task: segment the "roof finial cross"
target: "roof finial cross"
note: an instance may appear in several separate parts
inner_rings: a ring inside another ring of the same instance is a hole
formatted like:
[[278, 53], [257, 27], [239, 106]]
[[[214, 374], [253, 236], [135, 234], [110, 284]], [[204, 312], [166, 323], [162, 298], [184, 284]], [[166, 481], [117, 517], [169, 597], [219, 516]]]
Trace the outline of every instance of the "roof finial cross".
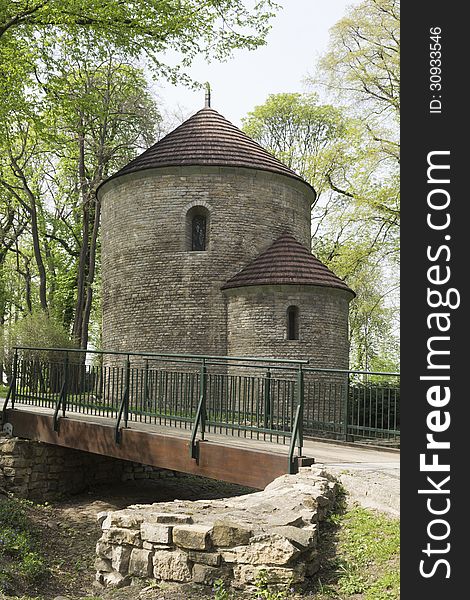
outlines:
[[209, 82], [206, 82], [205, 102], [205, 107], [210, 107], [211, 105], [211, 90]]

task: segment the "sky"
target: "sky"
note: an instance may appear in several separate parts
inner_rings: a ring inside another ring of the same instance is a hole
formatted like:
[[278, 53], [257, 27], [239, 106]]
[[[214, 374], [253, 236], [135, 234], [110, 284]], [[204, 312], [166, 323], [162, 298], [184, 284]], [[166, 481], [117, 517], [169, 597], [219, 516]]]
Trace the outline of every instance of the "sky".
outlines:
[[[329, 30], [345, 13], [347, 7], [359, 3], [359, 0], [277, 0], [283, 8], [274, 19], [266, 45], [254, 51], [237, 51], [229, 62], [207, 64], [201, 59], [196, 60], [189, 72], [192, 77], [201, 82], [209, 81], [212, 89], [211, 106], [236, 125], [240, 127], [242, 118], [257, 105], [263, 104], [269, 94], [285, 92], [306, 92], [303, 80], [309, 73], [313, 73], [314, 65], [319, 56], [327, 49]], [[185, 116], [189, 116], [204, 106], [204, 90], [194, 91], [181, 86], [166, 84], [159, 86], [158, 95], [168, 110], [179, 109]]]

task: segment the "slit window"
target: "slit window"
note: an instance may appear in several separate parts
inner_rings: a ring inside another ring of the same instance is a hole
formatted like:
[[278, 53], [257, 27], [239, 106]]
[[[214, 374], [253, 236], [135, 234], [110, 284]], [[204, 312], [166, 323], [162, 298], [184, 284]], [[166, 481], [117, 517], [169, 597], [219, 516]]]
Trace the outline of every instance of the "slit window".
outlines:
[[194, 251], [206, 251], [206, 233], [207, 223], [205, 215], [200, 214], [196, 214], [192, 219], [192, 244], [191, 249]]
[[287, 310], [287, 340], [299, 340], [299, 310], [297, 306], [289, 306]]
[[202, 206], [193, 206], [186, 214], [185, 237], [184, 247], [186, 251], [207, 251], [209, 247], [210, 215], [206, 207]]

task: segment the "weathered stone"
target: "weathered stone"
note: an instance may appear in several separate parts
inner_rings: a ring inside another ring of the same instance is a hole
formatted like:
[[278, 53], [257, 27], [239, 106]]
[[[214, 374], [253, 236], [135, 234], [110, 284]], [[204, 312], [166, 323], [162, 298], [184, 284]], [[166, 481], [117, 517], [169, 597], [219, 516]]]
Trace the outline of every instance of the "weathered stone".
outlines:
[[200, 525], [194, 524], [196, 525], [185, 525], [175, 526], [173, 529], [173, 541], [175, 545], [184, 548], [198, 550], [206, 550], [209, 546], [209, 535], [212, 530], [212, 526]]
[[[221, 500], [194, 502], [179, 501], [149, 505], [135, 505], [127, 508], [125, 513], [134, 513], [144, 518], [139, 530], [113, 526], [104, 531], [98, 548], [101, 558], [108, 559], [110, 548], [126, 548], [128, 553], [132, 549], [129, 543], [116, 541], [120, 537], [138, 547], [139, 551], [134, 553], [135, 562], [126, 569], [125, 562], [111, 564], [115, 572], [132, 577], [148, 578], [148, 556], [153, 554], [153, 576], [160, 580], [209, 584], [219, 577], [232, 579], [232, 585], [242, 587], [252, 585], [262, 569], [267, 570], [269, 578], [275, 583], [299, 582], [319, 568], [316, 547], [317, 526], [305, 524], [318, 512], [305, 509], [304, 500], [311, 497], [314, 503], [317, 495], [331, 498], [325, 509], [331, 506], [332, 500], [326, 480], [316, 477], [305, 470], [295, 478], [295, 485], [291, 475], [283, 481], [286, 486], [240, 497]], [[196, 523], [177, 523], [177, 515], [196, 520]], [[224, 546], [229, 540], [246, 542], [233, 546]], [[168, 539], [167, 545], [151, 541]], [[298, 527], [291, 525], [277, 525], [280, 523], [297, 523]], [[173, 536], [169, 538], [169, 532], [173, 527]], [[210, 549], [221, 548], [218, 552]], [[133, 523], [132, 519], [123, 522]], [[214, 537], [220, 546], [214, 543]]]
[[4, 467], [11, 467], [16, 469], [28, 467], [32, 464], [30, 459], [14, 456], [2, 456], [1, 462]]
[[317, 534], [317, 530], [316, 526], [311, 526], [303, 528], [298, 528], [290, 526], [285, 526], [283, 527], [273, 527], [272, 532], [288, 539], [293, 544], [301, 549], [313, 548], [316, 544]]
[[170, 513], [152, 513], [149, 517], [148, 521], [152, 522], [166, 524], [189, 524], [193, 522], [192, 516], [186, 514]]
[[168, 550], [172, 549], [172, 546], [170, 545], [158, 544], [154, 544], [150, 542], [143, 542], [142, 548], [149, 550]]
[[17, 438], [3, 438], [0, 442], [0, 449], [2, 453], [7, 454], [15, 452], [15, 450], [18, 444], [18, 442]]
[[105, 572], [110, 572], [114, 569], [113, 568], [111, 564], [111, 561], [99, 557], [95, 559], [95, 561], [94, 566], [96, 571]]
[[170, 544], [172, 537], [172, 527], [167, 525], [162, 524], [158, 524], [143, 522], [141, 525], [141, 534], [142, 540], [160, 544]]
[[98, 523], [98, 524], [101, 528], [103, 523], [104, 522], [108, 515], [108, 512], [106, 511], [102, 511], [97, 514], [96, 519]]
[[102, 529], [109, 529], [112, 527], [124, 528], [139, 529], [144, 517], [136, 511], [123, 510], [109, 513], [102, 523]]
[[138, 549], [134, 548], [131, 553], [129, 563], [129, 574], [144, 578], [148, 577], [152, 575], [153, 568], [152, 557], [152, 552], [148, 550], [142, 549]]
[[283, 526], [287, 526], [300, 527], [305, 524], [302, 515], [294, 514], [290, 511], [286, 511], [279, 514], [272, 514], [269, 518], [269, 523], [274, 527]]
[[219, 553], [209, 552], [205, 552], [189, 551], [188, 554], [190, 560], [196, 563], [204, 564], [210, 566], [216, 567], [220, 565], [221, 560], [221, 556]]
[[3, 473], [5, 477], [11, 477], [15, 476], [16, 472], [16, 469], [9, 467], [4, 467], [3, 469]]
[[266, 572], [269, 582], [274, 584], [279, 583], [287, 584], [294, 583], [300, 583], [304, 580], [306, 569], [305, 564], [301, 563], [292, 568], [275, 567], [267, 565], [257, 565], [257, 566], [241, 564], [233, 566], [233, 572], [234, 582], [239, 585], [242, 584], [254, 584], [262, 571]]
[[105, 531], [102, 538], [103, 541], [115, 544], [124, 544], [136, 546], [140, 546], [141, 542], [140, 537], [140, 531], [138, 530], [119, 528], [112, 528]]
[[187, 582], [191, 580], [191, 571], [189, 566], [187, 554], [178, 550], [172, 551], [156, 551], [153, 558], [154, 571], [153, 571], [155, 579], [181, 582]]
[[129, 566], [129, 562], [131, 554], [131, 547], [127, 546], [114, 546], [112, 550], [111, 563], [114, 570], [124, 575], [128, 572]]
[[198, 583], [206, 585], [212, 585], [214, 581], [221, 578], [221, 573], [220, 569], [213, 567], [205, 565], [199, 564], [194, 564], [192, 572], [192, 580], [194, 583]]
[[258, 565], [262, 564], [285, 565], [300, 552], [290, 541], [285, 538], [278, 535], [261, 535], [253, 538], [248, 546], [240, 546], [232, 549], [226, 553], [221, 553], [227, 562], [234, 562], [242, 564], [247, 564]]
[[328, 506], [330, 502], [330, 500], [327, 495], [318, 495], [316, 498], [316, 499], [318, 506], [322, 508]]
[[252, 530], [248, 527], [239, 524], [229, 520], [218, 520], [214, 522], [213, 529], [211, 533], [211, 537], [213, 545], [219, 547], [230, 547], [243, 545], [248, 543], [252, 534]]
[[103, 573], [101, 580], [103, 584], [108, 587], [116, 588], [120, 588], [129, 585], [130, 581], [130, 577], [123, 577], [120, 573], [115, 572]]

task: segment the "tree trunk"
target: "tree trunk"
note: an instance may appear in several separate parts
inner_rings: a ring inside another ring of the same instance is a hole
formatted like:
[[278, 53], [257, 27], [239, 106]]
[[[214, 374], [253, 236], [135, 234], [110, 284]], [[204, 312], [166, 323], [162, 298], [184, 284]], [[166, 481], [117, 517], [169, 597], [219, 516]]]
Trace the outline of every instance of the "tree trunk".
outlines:
[[95, 211], [93, 227], [88, 258], [88, 274], [86, 282], [86, 298], [83, 316], [81, 347], [86, 349], [88, 341], [88, 332], [93, 296], [93, 285], [95, 273], [96, 261], [96, 252], [97, 242], [100, 220], [101, 205], [97, 198], [95, 201]]
[[83, 348], [82, 344], [83, 338], [83, 319], [85, 308], [85, 289], [88, 269], [89, 257], [89, 237], [90, 215], [90, 200], [87, 188], [88, 188], [85, 169], [85, 157], [84, 138], [83, 134], [79, 134], [78, 145], [79, 143], [79, 152], [78, 167], [82, 204], [82, 213], [83, 217], [82, 226], [82, 242], [80, 252], [78, 265], [77, 288], [77, 297], [75, 314], [72, 335], [74, 340]]
[[11, 163], [16, 177], [21, 181], [23, 190], [29, 202], [29, 203], [15, 191], [13, 187], [3, 182], [6, 187], [19, 201], [28, 214], [30, 218], [31, 236], [32, 234], [34, 256], [38, 271], [40, 283], [39, 289], [40, 303], [42, 310], [47, 313], [48, 312], [47, 293], [47, 276], [42, 255], [39, 230], [36, 197], [29, 186], [24, 172], [14, 157], [10, 154]]

